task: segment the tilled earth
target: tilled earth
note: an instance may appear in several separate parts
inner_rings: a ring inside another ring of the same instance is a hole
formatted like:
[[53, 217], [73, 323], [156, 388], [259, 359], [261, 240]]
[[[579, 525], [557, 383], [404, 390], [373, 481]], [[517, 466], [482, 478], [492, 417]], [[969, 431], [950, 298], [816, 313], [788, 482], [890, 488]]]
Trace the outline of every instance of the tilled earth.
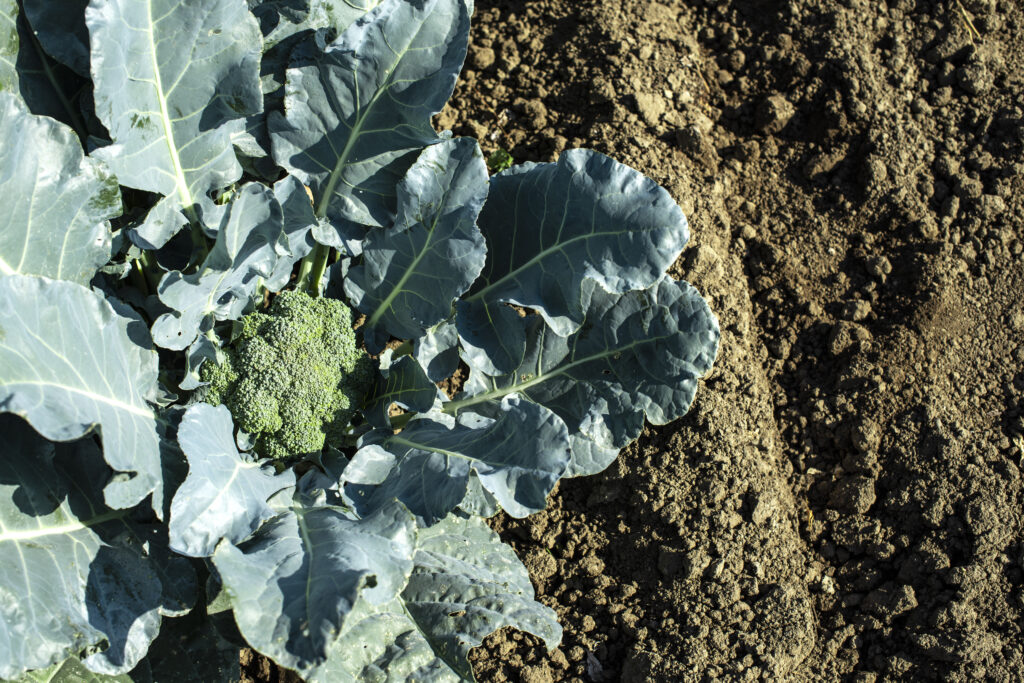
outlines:
[[[840, 2], [740, 0], [477, 0], [470, 54], [460, 86], [437, 126], [479, 138], [486, 153], [505, 147], [517, 161], [552, 161], [564, 148], [590, 147], [630, 164], [669, 189], [690, 219], [693, 237], [674, 273], [699, 287], [721, 319], [723, 349], [687, 418], [650, 429], [602, 475], [561, 483], [545, 512], [520, 521], [499, 517], [494, 524], [525, 560], [541, 601], [557, 610], [565, 630], [562, 646], [548, 654], [534, 637], [507, 630], [491, 636], [472, 658], [480, 681], [857, 681], [1023, 681], [1024, 673], [1024, 89], [1024, 8], [1011, 0], [844, 0]], [[259, 681], [275, 678], [254, 660], [247, 666]]]
[[545, 512], [521, 521], [499, 518], [495, 525], [525, 560], [541, 601], [557, 610], [566, 632], [561, 647], [549, 654], [530, 636], [502, 630], [473, 653], [480, 681], [916, 681], [1024, 681], [1024, 186], [1024, 8], [1008, 0], [757, 1], [593, 0], [477, 0], [470, 56], [460, 86], [437, 125], [480, 139], [486, 153], [502, 146], [518, 161], [552, 161], [563, 148], [591, 147], [635, 167], [669, 189], [690, 219], [693, 236], [674, 274], [697, 285], [722, 320], [722, 352], [687, 418], [649, 430], [602, 476], [563, 482]]

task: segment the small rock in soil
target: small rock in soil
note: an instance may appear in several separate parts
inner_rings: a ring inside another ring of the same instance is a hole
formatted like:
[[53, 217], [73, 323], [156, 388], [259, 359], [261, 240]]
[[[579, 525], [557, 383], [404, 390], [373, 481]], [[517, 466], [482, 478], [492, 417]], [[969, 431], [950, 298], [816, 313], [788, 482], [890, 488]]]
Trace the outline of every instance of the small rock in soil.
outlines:
[[776, 94], [765, 98], [758, 107], [756, 114], [756, 125], [762, 131], [769, 134], [777, 134], [787, 125], [795, 113], [795, 108], [782, 94]]
[[863, 476], [855, 475], [842, 478], [833, 488], [828, 503], [829, 507], [844, 512], [862, 514], [868, 511], [876, 500], [875, 485], [874, 479]]

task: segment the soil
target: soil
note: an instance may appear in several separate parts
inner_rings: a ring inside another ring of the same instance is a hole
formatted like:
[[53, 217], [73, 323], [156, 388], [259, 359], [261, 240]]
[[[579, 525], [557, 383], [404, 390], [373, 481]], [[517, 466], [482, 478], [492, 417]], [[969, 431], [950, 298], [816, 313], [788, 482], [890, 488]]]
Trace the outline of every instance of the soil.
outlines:
[[485, 154], [503, 146], [517, 161], [552, 161], [565, 147], [592, 147], [630, 165], [669, 188], [691, 221], [692, 238], [673, 274], [697, 285], [721, 319], [723, 348], [688, 417], [662, 427], [652, 427], [601, 476], [562, 482], [546, 511], [522, 521], [499, 517], [494, 524], [525, 560], [541, 601], [557, 610], [565, 631], [561, 647], [548, 654], [534, 637], [507, 630], [494, 635], [472, 657], [480, 681], [892, 681], [1024, 681], [1024, 334], [1024, 8], [1007, 0], [770, 1], [586, 0], [477, 0], [470, 56], [456, 95], [437, 125], [481, 139]]
[[[526, 562], [540, 601], [555, 609], [565, 630], [561, 646], [549, 654], [534, 637], [505, 629], [472, 654], [479, 681], [539, 683], [558, 681], [1024, 681], [1024, 178], [1024, 8], [1008, 0], [769, 1], [763, 0], [477, 0], [469, 59], [452, 104], [438, 118], [438, 127], [479, 138], [486, 154], [505, 147], [516, 161], [552, 161], [566, 147], [590, 147], [627, 163], [667, 187], [689, 216], [693, 238], [672, 274], [695, 283], [721, 319], [722, 350], [689, 415], [664, 427], [650, 427], [603, 475], [561, 482], [546, 511], [523, 520], [498, 517], [493, 524]], [[247, 668], [256, 680], [278, 680], [253, 660]]]

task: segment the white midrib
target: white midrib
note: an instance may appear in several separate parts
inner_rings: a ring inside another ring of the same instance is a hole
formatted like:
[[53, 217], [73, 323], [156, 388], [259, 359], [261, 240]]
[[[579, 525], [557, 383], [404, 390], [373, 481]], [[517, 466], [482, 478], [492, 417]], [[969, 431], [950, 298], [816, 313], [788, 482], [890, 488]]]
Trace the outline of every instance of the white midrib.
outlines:
[[128, 511], [124, 510], [117, 510], [108, 512], [83, 522], [79, 521], [70, 522], [62, 525], [28, 530], [3, 530], [0, 534], [0, 543], [7, 541], [22, 542], [30, 541], [48, 536], [71, 534], [105, 522], [124, 517]]
[[161, 120], [170, 157], [174, 171], [177, 192], [182, 205], [187, 211], [191, 211], [194, 203], [186, 181], [176, 145], [159, 67], [153, 29], [154, 27], [152, 16], [152, 2], [148, 0], [146, 4], [147, 10], [147, 33], [149, 40], [154, 80], [160, 112]]
[[395, 298], [405, 289], [405, 285], [412, 276], [420, 262], [430, 250], [433, 244], [434, 234], [441, 216], [442, 210], [446, 203], [450, 187], [444, 191], [440, 204], [429, 229], [427, 238], [423, 247], [405, 271], [395, 286], [369, 318], [369, 325], [376, 325], [379, 320], [390, 307]]
[[[425, 22], [421, 22], [414, 35], [400, 53], [393, 51], [396, 57], [392, 66], [385, 76], [382, 87], [377, 90], [365, 108], [355, 121], [346, 144], [335, 165], [321, 199], [316, 208], [315, 213], [316, 218], [325, 218], [341, 175], [342, 170], [347, 166], [347, 161], [353, 147], [362, 131], [362, 127], [379, 98], [389, 89], [391, 79], [411, 45], [415, 42], [423, 28]], [[356, 101], [358, 110], [360, 98], [358, 87], [358, 74], [353, 71]]]
[[20, 386], [24, 385], [54, 387], [69, 392], [74, 393], [132, 414], [150, 419], [155, 419], [154, 413], [145, 408], [86, 390], [53, 382], [19, 380], [3, 386]]
[[573, 361], [547, 374], [540, 374], [530, 379], [506, 388], [497, 389], [466, 398], [445, 403], [442, 410], [445, 414], [455, 415], [463, 408], [494, 399], [501, 398], [512, 393], [522, 392], [532, 387], [569, 372], [573, 368], [592, 361], [623, 353], [639, 346], [650, 343], [656, 343], [672, 335], [666, 335], [658, 337], [643, 339], [622, 347], [593, 354]]

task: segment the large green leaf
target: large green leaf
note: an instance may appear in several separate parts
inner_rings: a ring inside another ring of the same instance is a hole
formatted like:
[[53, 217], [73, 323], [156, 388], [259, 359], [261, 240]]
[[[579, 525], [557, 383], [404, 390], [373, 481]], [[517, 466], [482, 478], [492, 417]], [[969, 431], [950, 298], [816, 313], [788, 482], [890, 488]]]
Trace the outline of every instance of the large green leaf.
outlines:
[[239, 544], [249, 538], [263, 522], [277, 514], [266, 502], [276, 493], [295, 484], [295, 474], [291, 469], [277, 475], [269, 463], [252, 462], [239, 453], [234, 436], [234, 425], [228, 408], [198, 403], [187, 409], [178, 431], [178, 440], [189, 462], [189, 475], [176, 493], [172, 502], [169, 529], [171, 549], [188, 556], [205, 557], [212, 555], [218, 542], [225, 538], [233, 544]]
[[318, 665], [326, 660], [328, 648], [336, 641], [354, 605], [362, 600], [374, 605], [385, 604], [395, 598], [404, 587], [411, 571], [416, 529], [411, 514], [398, 504], [360, 521], [333, 507], [308, 508], [297, 506], [266, 522], [254, 538], [237, 547], [222, 541], [212, 559], [229, 597], [239, 630], [251, 646], [286, 667], [300, 670]]
[[[126, 673], [141, 660], [159, 629], [162, 613], [180, 612], [181, 595], [177, 586], [165, 586], [161, 578], [167, 575], [161, 561], [145, 556], [151, 534], [130, 522], [127, 510], [111, 510], [102, 503], [100, 494], [109, 474], [91, 438], [71, 444], [55, 444], [42, 438], [23, 421], [11, 415], [0, 415], [0, 429], [6, 440], [0, 456], [0, 678], [15, 678], [29, 669], [43, 669], [70, 656], [88, 655], [84, 664], [93, 671], [111, 675]], [[183, 579], [191, 569], [187, 564], [169, 567]]]
[[489, 373], [508, 372], [520, 364], [526, 346], [518, 314], [505, 304], [514, 304], [538, 311], [556, 334], [566, 337], [581, 327], [587, 305], [583, 284], [588, 279], [598, 282], [606, 291], [621, 292], [645, 288], [657, 282], [680, 253], [688, 238], [687, 220], [666, 190], [636, 171], [590, 149], [564, 152], [555, 164], [524, 164], [495, 176], [478, 223], [488, 246], [487, 263], [472, 289], [458, 304], [457, 323], [469, 363]]
[[199, 270], [188, 274], [177, 271], [168, 272], [161, 280], [158, 290], [160, 301], [173, 310], [160, 316], [152, 326], [153, 341], [159, 346], [176, 350], [187, 349], [200, 333], [210, 329], [215, 321], [239, 319], [263, 279], [273, 274], [282, 255], [287, 253], [287, 243], [283, 231], [283, 211], [272, 190], [258, 183], [249, 183], [243, 187], [232, 201], [218, 228], [216, 242]]
[[711, 368], [718, 351], [720, 334], [718, 322], [698, 292], [690, 285], [667, 277], [649, 289], [613, 295], [595, 286], [580, 330], [567, 338], [554, 333], [539, 315], [522, 320], [527, 346], [524, 359], [515, 372], [494, 377], [474, 368], [462, 396], [445, 406], [445, 412], [456, 414], [466, 409], [489, 414], [502, 397], [516, 392], [551, 409], [563, 419], [578, 440], [568, 475], [592, 473], [595, 464], [612, 449], [621, 448], [640, 435], [645, 417], [655, 424], [664, 424], [685, 414], [692, 402], [699, 378]]
[[[97, 114], [109, 130], [114, 144], [95, 153], [107, 161], [123, 185], [173, 197], [172, 204], [194, 219], [197, 204], [211, 190], [227, 186], [239, 178], [242, 170], [234, 154], [231, 138], [245, 129], [244, 117], [262, 110], [262, 96], [259, 84], [259, 64], [262, 42], [258, 25], [243, 0], [209, 0], [205, 2], [182, 2], [178, 0], [92, 0], [85, 15], [91, 38], [91, 55]], [[148, 223], [140, 236], [152, 246], [162, 246], [177, 228], [177, 221], [164, 220]], [[162, 208], [163, 217], [170, 215], [169, 208]]]
[[568, 465], [570, 458], [569, 436], [564, 422], [545, 407], [507, 396], [501, 403], [493, 420], [464, 412], [457, 424], [447, 424], [431, 414], [412, 421], [398, 434], [383, 430], [369, 433], [360, 439], [360, 448], [342, 474], [347, 494], [359, 514], [366, 515], [398, 499], [414, 513], [421, 524], [432, 525], [443, 519], [464, 501], [471, 473], [475, 473], [480, 483], [512, 517], [522, 517], [544, 509], [548, 495]]
[[468, 12], [464, 0], [385, 0], [323, 51], [314, 46], [294, 51], [288, 71], [284, 116], [273, 112], [268, 119], [275, 160], [313, 190], [317, 217], [329, 218], [339, 230], [336, 242], [341, 243], [347, 224], [383, 226], [391, 223], [395, 209], [395, 187], [422, 147], [438, 140], [429, 119], [442, 108], [451, 93], [468, 45]]
[[23, 416], [46, 438], [61, 441], [75, 439], [99, 427], [106, 461], [119, 473], [105, 488], [106, 503], [115, 509], [133, 506], [152, 493], [152, 507], [160, 514], [164, 506], [157, 416], [146, 400], [157, 392], [157, 354], [139, 343], [150, 343], [141, 323], [119, 316], [100, 294], [73, 283], [19, 275], [0, 277], [0, 404], [2, 410]]
[[89, 38], [85, 20], [85, 10], [90, 0], [21, 0], [24, 11], [40, 43], [48, 54], [83, 77], [89, 77]]
[[390, 338], [415, 339], [425, 334], [428, 329], [450, 316], [454, 300], [470, 287], [484, 265], [485, 245], [476, 221], [487, 195], [488, 172], [478, 145], [472, 138], [459, 138], [439, 143], [424, 150], [398, 186], [398, 215], [394, 226], [384, 230], [371, 231], [363, 244], [362, 263], [351, 268], [345, 282], [346, 292], [357, 308], [367, 316], [363, 329], [369, 352], [379, 352]]
[[400, 598], [382, 606], [359, 605], [348, 619], [325, 664], [302, 672], [309, 683], [332, 683], [336, 681], [410, 681], [453, 682], [475, 680], [467, 657], [470, 649], [481, 644], [487, 635], [507, 625], [538, 635], [550, 649], [558, 645], [562, 634], [554, 611], [534, 600], [534, 591], [527, 572], [510, 547], [505, 545], [479, 518], [452, 515], [435, 526], [419, 531], [412, 575]]
[[5, 141], [0, 150], [0, 194], [5, 197], [5, 209], [0, 216], [0, 276], [15, 273], [40, 275], [87, 284], [99, 268], [109, 260], [111, 251], [111, 233], [108, 220], [121, 214], [120, 192], [117, 181], [101, 162], [83, 155], [81, 144], [71, 129], [47, 117], [32, 115], [14, 94], [0, 93], [0, 139]]

